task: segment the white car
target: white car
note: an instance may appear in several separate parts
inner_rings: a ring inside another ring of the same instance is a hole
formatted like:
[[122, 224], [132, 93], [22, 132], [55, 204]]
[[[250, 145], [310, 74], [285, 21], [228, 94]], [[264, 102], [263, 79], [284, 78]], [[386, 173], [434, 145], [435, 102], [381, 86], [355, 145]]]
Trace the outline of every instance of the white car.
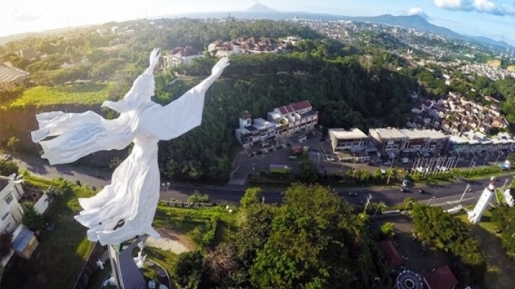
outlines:
[[405, 164], [409, 163], [409, 158], [405, 157], [404, 156], [401, 160], [402, 163]]

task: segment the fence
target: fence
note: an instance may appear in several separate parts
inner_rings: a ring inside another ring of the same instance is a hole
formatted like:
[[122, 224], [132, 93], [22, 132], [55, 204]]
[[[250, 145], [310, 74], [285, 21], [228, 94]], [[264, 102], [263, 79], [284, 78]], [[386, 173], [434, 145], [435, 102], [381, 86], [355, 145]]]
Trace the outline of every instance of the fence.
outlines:
[[88, 288], [88, 284], [91, 276], [97, 268], [97, 261], [104, 252], [106, 247], [101, 246], [99, 242], [96, 242], [94, 246], [88, 255], [85, 263], [81, 269], [74, 285], [72, 288], [75, 289], [84, 289]]
[[192, 203], [188, 202], [168, 201], [161, 201], [162, 204], [172, 207], [183, 208], [203, 208], [212, 207], [216, 205], [217, 204], [211, 203]]

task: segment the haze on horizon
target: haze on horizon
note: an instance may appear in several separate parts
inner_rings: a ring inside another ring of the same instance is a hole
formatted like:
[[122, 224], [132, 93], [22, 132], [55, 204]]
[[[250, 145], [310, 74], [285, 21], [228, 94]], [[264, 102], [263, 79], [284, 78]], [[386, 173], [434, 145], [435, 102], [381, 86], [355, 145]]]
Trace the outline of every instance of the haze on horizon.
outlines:
[[[87, 1], [71, 0], [3, 0], [0, 11], [0, 37], [27, 32], [39, 32], [54, 29], [104, 23], [112, 21], [123, 21], [169, 15], [204, 12], [227, 11], [243, 11], [258, 1], [246, 0], [220, 0], [216, 1], [198, 0], [191, 0], [181, 3], [177, 0], [110, 0], [106, 1], [94, 0]], [[357, 0], [320, 0], [315, 2], [306, 0], [260, 0], [259, 3], [275, 10], [292, 12], [305, 11], [350, 16], [374, 16], [383, 14], [402, 15], [420, 15], [432, 23], [441, 26], [449, 28], [462, 34], [484, 36], [499, 40], [503, 40], [515, 46], [515, 1], [511, 0], [398, 0], [394, 1], [374, 0], [361, 1]]]

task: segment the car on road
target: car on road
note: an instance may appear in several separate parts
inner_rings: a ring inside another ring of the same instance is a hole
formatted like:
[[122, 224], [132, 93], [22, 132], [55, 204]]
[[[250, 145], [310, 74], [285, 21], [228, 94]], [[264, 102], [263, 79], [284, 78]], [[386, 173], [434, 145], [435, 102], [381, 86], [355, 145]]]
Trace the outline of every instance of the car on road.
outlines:
[[350, 197], [356, 197], [357, 195], [357, 193], [355, 192], [349, 192], [348, 195]]
[[403, 180], [402, 185], [404, 187], [408, 187], [409, 185], [409, 181], [407, 180]]
[[411, 191], [410, 190], [405, 188], [402, 188], [401, 187], [400, 192], [405, 193], [410, 193]]
[[419, 194], [431, 194], [427, 191], [422, 189], [420, 189], [418, 190]]
[[334, 162], [335, 161], [335, 157], [334, 159], [333, 155], [330, 154], [326, 155], [326, 157], [327, 161]]

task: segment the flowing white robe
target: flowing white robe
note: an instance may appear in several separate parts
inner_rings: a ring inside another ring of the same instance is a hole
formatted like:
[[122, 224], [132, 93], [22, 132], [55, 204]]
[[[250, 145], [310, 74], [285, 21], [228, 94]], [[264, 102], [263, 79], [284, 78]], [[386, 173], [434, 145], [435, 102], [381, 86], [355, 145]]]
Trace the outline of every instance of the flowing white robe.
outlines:
[[[51, 164], [69, 163], [89, 154], [100, 150], [123, 149], [133, 141], [134, 145], [131, 153], [115, 170], [110, 184], [93, 197], [78, 199], [83, 210], [74, 218], [88, 228], [87, 235], [90, 241], [98, 241], [103, 245], [109, 244], [116, 245], [139, 235], [147, 234], [158, 239], [159, 235], [152, 227], [152, 223], [159, 198], [160, 186], [160, 175], [157, 158], [158, 141], [176, 138], [201, 124], [205, 92], [220, 75], [212, 75], [177, 99], [165, 107], [150, 101], [142, 103], [137, 109], [122, 113], [117, 119], [107, 120], [90, 111], [80, 114], [74, 113], [52, 112], [37, 115], [40, 129], [32, 133], [33, 140], [41, 144], [44, 151], [43, 158], [47, 158]], [[41, 141], [48, 136], [58, 136], [51, 140]]]

